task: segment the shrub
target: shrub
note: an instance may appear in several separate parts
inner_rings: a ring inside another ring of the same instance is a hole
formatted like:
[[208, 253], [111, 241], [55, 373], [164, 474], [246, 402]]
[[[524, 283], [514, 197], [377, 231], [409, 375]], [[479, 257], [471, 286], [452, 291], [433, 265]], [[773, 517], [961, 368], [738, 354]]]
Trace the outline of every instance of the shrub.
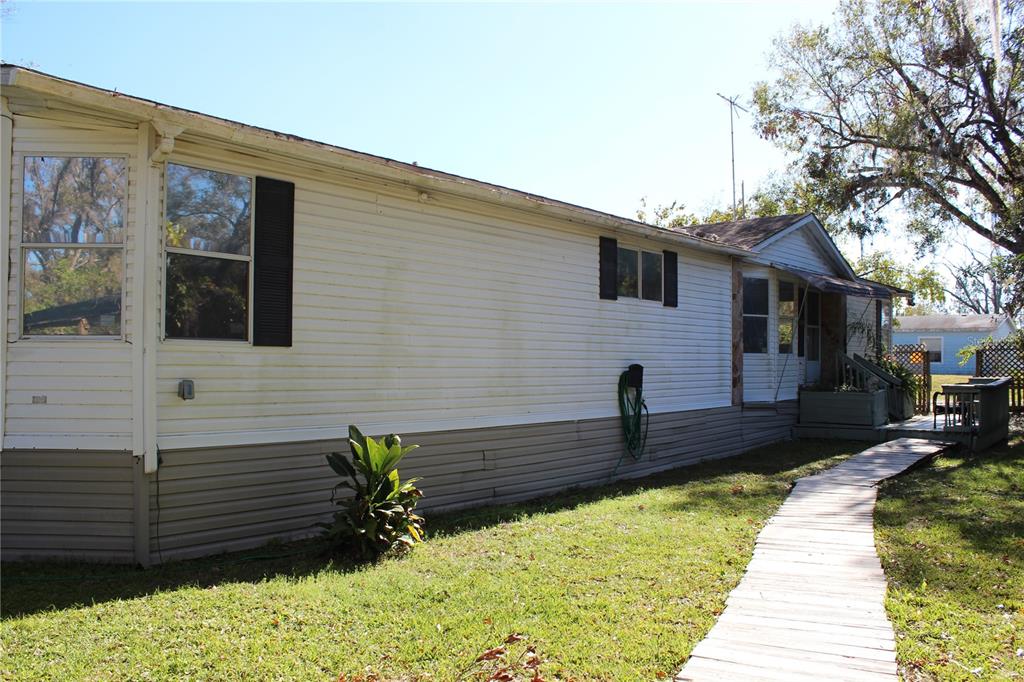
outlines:
[[885, 356], [879, 360], [878, 364], [891, 375], [902, 381], [904, 389], [912, 395], [919, 391], [921, 386], [921, 379], [892, 356]]
[[[350, 426], [348, 440], [351, 452], [351, 463], [342, 453], [332, 452], [326, 456], [327, 462], [336, 473], [346, 479], [338, 483], [332, 491], [332, 502], [342, 508], [335, 513], [333, 523], [321, 524], [326, 530], [325, 534], [336, 548], [350, 549], [363, 558], [375, 558], [389, 552], [405, 550], [423, 539], [423, 519], [413, 511], [423, 493], [413, 485], [417, 478], [402, 482], [397, 467], [400, 460], [418, 445], [402, 446], [399, 436], [392, 434], [378, 440], [365, 436], [354, 426]], [[341, 488], [349, 488], [355, 493], [351, 496], [339, 497], [338, 493]]]

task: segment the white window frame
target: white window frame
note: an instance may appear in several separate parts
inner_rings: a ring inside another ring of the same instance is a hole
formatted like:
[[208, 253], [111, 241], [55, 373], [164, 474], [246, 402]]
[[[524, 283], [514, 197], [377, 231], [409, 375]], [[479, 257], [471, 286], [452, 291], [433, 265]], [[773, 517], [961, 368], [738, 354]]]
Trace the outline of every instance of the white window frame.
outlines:
[[[798, 352], [798, 333], [799, 327], [798, 323], [800, 311], [797, 304], [800, 299], [800, 283], [795, 281], [776, 277], [775, 325], [776, 341], [774, 345], [774, 353], [780, 356], [790, 355], [796, 356]], [[789, 317], [791, 330], [790, 352], [786, 353], [779, 350], [781, 343], [779, 332], [783, 317], [781, 313], [781, 288], [783, 284], [790, 284], [793, 289], [793, 315]]]
[[[198, 164], [171, 158], [162, 167], [162, 205], [160, 238], [161, 256], [161, 291], [160, 338], [162, 342], [187, 345], [193, 347], [199, 344], [231, 344], [236, 346], [244, 344], [252, 347], [253, 329], [254, 247], [255, 238], [254, 231], [256, 198], [255, 175], [208, 164]], [[167, 194], [168, 190], [167, 165], [173, 165], [249, 178], [252, 200], [250, 210], [248, 255], [233, 254], [168, 246], [166, 236], [167, 214]], [[248, 262], [249, 265], [247, 289], [246, 322], [247, 330], [246, 339], [226, 339], [171, 337], [167, 336], [166, 324], [168, 253], [218, 258]]]
[[[618, 294], [619, 279], [617, 274], [616, 281], [616, 293], [618, 299], [628, 299], [638, 301], [642, 303], [663, 305], [665, 295], [664, 272], [664, 254], [660, 252], [648, 250], [628, 244], [617, 244], [618, 251], [626, 250], [636, 252], [637, 268], [637, 296], [622, 295]], [[661, 274], [660, 295], [658, 299], [647, 299], [643, 297], [643, 254], [655, 255], [661, 263]]]
[[[62, 152], [29, 151], [18, 154], [21, 171], [17, 191], [22, 212], [17, 215], [18, 227], [16, 231], [19, 277], [17, 306], [18, 334], [19, 340], [37, 342], [81, 343], [85, 340], [102, 342], [123, 341], [126, 337], [126, 324], [125, 315], [127, 294], [128, 258], [127, 244], [130, 227], [128, 218], [132, 190], [130, 181], [131, 167], [131, 157], [125, 153], [85, 152], [76, 153]], [[96, 158], [124, 160], [126, 169], [124, 207], [124, 222], [121, 243], [85, 244], [54, 242], [24, 242], [24, 201], [25, 159], [33, 157], [58, 158]], [[119, 249], [122, 255], [120, 334], [115, 335], [41, 334], [26, 334], [24, 327], [26, 269], [25, 264], [25, 250], [34, 248], [63, 248], [67, 249], [94, 248]]]
[[918, 345], [924, 345], [927, 353], [934, 352], [924, 343], [924, 339], [937, 339], [939, 342], [939, 351], [940, 359], [936, 361], [932, 360], [929, 360], [930, 363], [941, 364], [945, 361], [944, 342], [944, 336], [918, 336]]

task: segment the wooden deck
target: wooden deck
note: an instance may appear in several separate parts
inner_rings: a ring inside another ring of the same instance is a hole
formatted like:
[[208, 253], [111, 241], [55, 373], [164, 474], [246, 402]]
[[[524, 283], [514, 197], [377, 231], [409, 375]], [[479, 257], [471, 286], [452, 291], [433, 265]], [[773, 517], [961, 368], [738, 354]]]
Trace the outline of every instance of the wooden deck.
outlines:
[[829, 471], [798, 480], [787, 500], [758, 536], [753, 557], [741, 582], [730, 594], [726, 608], [706, 638], [695, 647], [687, 663], [675, 678], [677, 682], [717, 680], [776, 681], [844, 680], [869, 682], [897, 680], [894, 635], [884, 609], [886, 582], [874, 545], [873, 518], [877, 483], [941, 452], [948, 443], [910, 438], [904, 438], [871, 447]]

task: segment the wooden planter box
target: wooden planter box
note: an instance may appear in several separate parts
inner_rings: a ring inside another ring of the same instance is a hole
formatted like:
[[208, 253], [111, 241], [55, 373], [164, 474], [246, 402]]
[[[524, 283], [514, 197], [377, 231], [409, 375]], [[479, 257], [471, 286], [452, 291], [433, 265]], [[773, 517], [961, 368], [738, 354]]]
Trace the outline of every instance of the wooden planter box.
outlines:
[[887, 422], [887, 403], [885, 389], [869, 393], [801, 391], [799, 395], [799, 423], [835, 424], [868, 426], [880, 426]]

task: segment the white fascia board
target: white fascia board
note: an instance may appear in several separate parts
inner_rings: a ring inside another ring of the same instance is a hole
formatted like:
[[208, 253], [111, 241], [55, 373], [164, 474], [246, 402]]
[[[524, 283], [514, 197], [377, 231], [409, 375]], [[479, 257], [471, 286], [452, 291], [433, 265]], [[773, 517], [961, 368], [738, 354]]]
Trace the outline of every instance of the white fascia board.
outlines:
[[421, 191], [430, 190], [617, 232], [625, 233], [707, 252], [736, 256], [749, 255], [748, 250], [693, 237], [591, 209], [455, 175], [244, 124], [72, 82], [16, 66], [4, 66], [2, 85], [98, 109], [132, 117], [139, 121], [151, 121], [184, 128], [190, 133], [205, 135], [224, 143], [244, 146], [283, 157], [355, 172], [368, 177], [394, 182]]

